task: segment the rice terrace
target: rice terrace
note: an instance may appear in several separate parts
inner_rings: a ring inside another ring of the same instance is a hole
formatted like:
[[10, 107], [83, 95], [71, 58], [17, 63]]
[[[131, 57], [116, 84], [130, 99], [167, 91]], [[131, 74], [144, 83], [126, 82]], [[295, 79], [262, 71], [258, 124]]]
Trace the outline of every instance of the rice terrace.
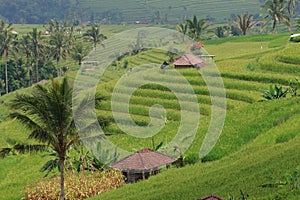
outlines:
[[169, 1], [147, 0], [110, 1], [98, 0], [53, 0], [49, 1], [27, 0], [1, 0], [0, 8], [0, 199], [127, 199], [190, 200], [202, 199], [243, 200], [247, 199], [294, 200], [300, 199], [300, 97], [300, 0], [254, 0], [250, 2], [239, 0], [222, 1], [218, 0], [180, 0]]

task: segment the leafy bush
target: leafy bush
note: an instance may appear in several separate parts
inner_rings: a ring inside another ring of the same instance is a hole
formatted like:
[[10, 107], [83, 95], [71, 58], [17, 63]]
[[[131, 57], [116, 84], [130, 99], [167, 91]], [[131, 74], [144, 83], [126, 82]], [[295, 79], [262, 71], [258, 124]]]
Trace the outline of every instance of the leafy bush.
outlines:
[[196, 153], [189, 153], [191, 154], [186, 154], [184, 157], [184, 163], [187, 164], [194, 164], [198, 162], [199, 160], [199, 155]]
[[[84, 199], [107, 191], [113, 189], [120, 187], [124, 182], [121, 172], [113, 170], [106, 170], [108, 171], [86, 172], [79, 173], [72, 171], [67, 172], [65, 178], [65, 191], [66, 199]], [[25, 200], [29, 199], [33, 200], [38, 199], [43, 199], [54, 200], [59, 198], [60, 190], [59, 180], [59, 176], [54, 176], [49, 178], [45, 178], [38, 182], [33, 184], [26, 187], [25, 192]]]
[[264, 90], [262, 95], [266, 100], [270, 100], [282, 98], [286, 97], [287, 94], [289, 90], [288, 89], [284, 89], [282, 85], [279, 86], [275, 85], [273, 87], [271, 84], [269, 90]]

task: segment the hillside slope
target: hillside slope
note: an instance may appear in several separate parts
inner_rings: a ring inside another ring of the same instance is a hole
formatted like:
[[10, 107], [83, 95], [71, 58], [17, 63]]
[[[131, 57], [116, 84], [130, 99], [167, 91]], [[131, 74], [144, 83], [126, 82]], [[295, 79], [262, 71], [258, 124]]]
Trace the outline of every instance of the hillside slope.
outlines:
[[277, 181], [285, 181], [285, 174], [299, 170], [299, 162], [300, 156], [297, 152], [300, 150], [299, 137], [298, 138], [286, 143], [269, 146], [262, 146], [253, 148], [246, 148], [241, 151], [223, 159], [210, 163], [200, 163], [193, 166], [189, 166], [182, 169], [172, 169], [142, 182], [136, 184], [128, 185], [114, 191], [110, 191], [92, 199], [124, 199], [128, 200], [145, 199], [170, 199], [174, 200], [189, 199], [193, 200], [209, 194], [215, 194], [227, 200], [230, 195], [239, 198], [240, 190], [249, 195], [249, 199], [300, 199], [300, 191], [291, 191], [290, 185], [276, 186]]
[[[212, 54], [216, 55], [215, 61], [221, 73], [227, 93], [228, 111], [223, 132], [217, 144], [213, 150], [203, 161], [212, 161], [203, 163], [199, 162], [193, 166], [188, 166], [182, 169], [174, 168], [140, 183], [125, 186], [117, 190], [109, 192], [94, 199], [194, 199], [212, 193], [219, 195], [226, 198], [230, 195], [239, 196], [239, 189], [249, 194], [251, 199], [273, 199], [277, 196], [283, 199], [299, 199], [299, 190], [292, 191], [289, 184], [281, 187], [270, 187], [280, 180], [284, 181], [284, 175], [290, 171], [299, 170], [299, 130], [298, 119], [300, 114], [299, 97], [267, 102], [256, 102], [261, 99], [261, 91], [268, 88], [270, 84], [287, 84], [289, 80], [300, 74], [300, 56], [298, 44], [288, 44], [288, 34], [281, 35], [264, 35], [212, 40], [205, 42], [205, 48]], [[0, 171], [0, 199], [20, 199], [22, 195], [22, 189], [33, 180], [37, 180], [44, 175], [38, 171], [47, 158], [42, 156], [14, 156], [1, 160]], [[137, 90], [131, 98], [131, 115], [136, 122], [143, 124], [149, 121], [149, 108], [154, 102], [158, 102], [165, 106], [168, 113], [168, 124], [155, 138], [156, 142], [169, 140], [177, 129], [180, 121], [180, 114], [174, 95], [163, 88], [148, 86]], [[208, 93], [203, 80], [195, 69], [184, 69], [179, 72], [185, 76], [195, 90], [200, 104], [201, 117], [201, 126], [197, 132], [196, 138], [185, 156], [197, 157], [210, 120], [210, 112], [211, 104]], [[8, 118], [7, 102], [14, 97], [14, 93], [0, 97], [0, 147], [9, 145], [8, 141], [13, 140], [21, 141], [25, 139], [28, 131], [16, 121]], [[97, 115], [112, 118], [109, 105], [111, 92], [118, 79], [129, 69], [123, 69], [120, 64], [119, 68], [109, 68], [100, 81], [98, 90], [108, 98], [97, 111]], [[122, 133], [113, 121], [108, 128], [109, 139], [119, 146], [131, 151], [145, 147], [151, 147], [151, 139], [138, 139]], [[134, 67], [144, 63], [160, 63], [167, 58], [165, 54], [153, 49], [127, 58], [130, 67]], [[294, 62], [292, 67], [287, 61], [292, 57]], [[278, 71], [275, 66], [281, 65], [283, 70]], [[167, 99], [174, 98], [171, 102]], [[74, 75], [75, 71], [69, 74]]]

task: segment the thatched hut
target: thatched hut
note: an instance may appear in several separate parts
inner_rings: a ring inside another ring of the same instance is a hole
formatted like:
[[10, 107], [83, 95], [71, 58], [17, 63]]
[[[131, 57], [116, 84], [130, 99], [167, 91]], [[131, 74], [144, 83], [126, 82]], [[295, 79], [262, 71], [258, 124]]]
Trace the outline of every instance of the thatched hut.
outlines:
[[127, 179], [126, 181], [129, 182], [135, 182], [139, 180], [143, 180], [148, 178], [150, 176], [159, 173], [159, 167], [165, 165], [169, 166], [168, 165], [176, 161], [176, 158], [174, 158], [157, 151], [153, 151], [152, 149], [147, 148], [138, 151], [110, 165], [111, 168], [118, 169], [122, 171], [124, 175]]
[[206, 64], [199, 56], [192, 54], [188, 53], [183, 55], [182, 56], [173, 62], [173, 64], [175, 67], [176, 68], [191, 68], [195, 67], [199, 69], [200, 68], [206, 66]]
[[210, 195], [203, 197], [202, 197], [197, 200], [221, 200], [223, 199], [219, 197], [211, 194], [212, 195]]

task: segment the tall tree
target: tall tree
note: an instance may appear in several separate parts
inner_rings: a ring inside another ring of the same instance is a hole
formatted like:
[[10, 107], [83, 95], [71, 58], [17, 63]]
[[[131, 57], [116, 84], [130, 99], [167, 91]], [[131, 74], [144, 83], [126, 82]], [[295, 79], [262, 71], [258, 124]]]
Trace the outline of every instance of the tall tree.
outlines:
[[197, 41], [199, 41], [203, 39], [203, 37], [202, 35], [206, 32], [209, 25], [207, 24], [205, 19], [199, 19], [199, 21], [195, 15], [194, 15], [193, 19], [187, 19], [186, 22], [188, 26], [189, 30], [188, 33], [190, 37]]
[[106, 36], [102, 34], [100, 29], [100, 25], [96, 24], [92, 26], [91, 29], [87, 30], [86, 33], [82, 34], [87, 37], [88, 37], [88, 40], [93, 42], [94, 50], [96, 50], [96, 47], [98, 43], [102, 44], [102, 41], [107, 38]]
[[291, 15], [294, 15], [295, 14], [296, 0], [288, 0], [288, 7], [287, 5], [288, 9], [288, 13]]
[[[67, 78], [63, 78], [62, 81], [54, 80], [52, 77], [51, 81], [51, 85], [48, 87], [38, 84], [33, 89], [30, 94], [26, 93], [16, 95], [15, 99], [12, 100], [11, 107], [13, 110], [11, 117], [15, 118], [28, 127], [31, 132], [27, 139], [32, 139], [38, 142], [33, 144], [17, 144], [10, 148], [4, 148], [0, 149], [0, 157], [4, 157], [10, 153], [13, 150], [20, 153], [44, 151], [50, 149], [54, 151], [59, 161], [60, 177], [60, 199], [64, 200], [65, 196], [64, 187], [64, 174], [66, 155], [68, 149], [78, 141], [79, 136], [76, 130], [75, 123], [73, 116], [73, 111], [83, 112], [85, 106], [80, 106], [74, 111], [72, 108], [72, 87]], [[95, 102], [92, 99], [88, 98], [82, 101], [84, 105], [91, 105]], [[95, 97], [96, 102], [101, 98]]]
[[88, 49], [84, 47], [82, 43], [77, 43], [77, 45], [76, 43], [72, 49], [72, 53], [71, 51], [72, 58], [76, 61], [78, 61], [78, 63], [80, 66], [83, 59], [87, 54], [88, 53]]
[[59, 31], [54, 33], [50, 36], [50, 40], [49, 42], [51, 46], [52, 44], [53, 50], [53, 57], [55, 58], [57, 66], [57, 70], [58, 76], [60, 76], [62, 75], [61, 71], [61, 67], [59, 67], [59, 63], [61, 59], [66, 59], [69, 54], [70, 54], [71, 44], [70, 38], [69, 34], [74, 34], [66, 31]]
[[31, 50], [34, 56], [35, 64], [36, 78], [36, 82], [39, 82], [39, 71], [38, 67], [39, 65], [39, 61], [42, 45], [42, 40], [41, 31], [38, 31], [37, 28], [33, 28], [33, 29], [30, 33], [29, 31], [30, 44]]
[[20, 48], [24, 55], [25, 55], [26, 59], [26, 64], [25, 64], [27, 69], [29, 80], [29, 85], [32, 85], [32, 80], [31, 73], [32, 71], [30, 63], [31, 53], [31, 49], [30, 36], [28, 33], [27, 35], [23, 35], [20, 40], [19, 43]]
[[4, 57], [5, 61], [5, 77], [6, 95], [9, 91], [8, 74], [8, 68], [7, 70], [8, 64], [7, 66], [8, 56], [8, 52], [10, 49], [10, 47], [13, 42], [13, 40], [18, 36], [13, 32], [13, 28], [12, 24], [8, 24], [7, 26], [3, 20], [0, 20], [0, 55]]
[[183, 34], [183, 37], [182, 35], [183, 38], [182, 39], [184, 42], [185, 38], [186, 33], [187, 35], [188, 29], [188, 25], [186, 24], [180, 24], [176, 26], [176, 27], [178, 31], [179, 32]]
[[230, 32], [230, 27], [225, 25], [226, 26], [220, 26], [215, 29], [215, 35], [219, 38], [221, 38], [228, 37], [228, 36]]
[[265, 23], [262, 27], [263, 28], [271, 21], [273, 21], [272, 30], [274, 31], [277, 25], [283, 22], [290, 30], [291, 28], [290, 19], [288, 15], [287, 14], [286, 0], [268, 0], [260, 7], [263, 9], [267, 12], [266, 16], [264, 17], [267, 21]]
[[255, 21], [253, 21], [253, 16], [252, 14], [248, 15], [250, 14], [244, 14], [242, 15], [238, 15], [234, 18], [237, 20], [233, 20], [233, 22], [235, 25], [239, 30], [242, 34], [243, 35], [247, 35], [247, 34], [254, 25], [258, 23]]
[[45, 24], [44, 25], [45, 28], [48, 33], [52, 35], [53, 34], [57, 32], [63, 32], [66, 28], [66, 21], [61, 22], [55, 19], [52, 19]]

